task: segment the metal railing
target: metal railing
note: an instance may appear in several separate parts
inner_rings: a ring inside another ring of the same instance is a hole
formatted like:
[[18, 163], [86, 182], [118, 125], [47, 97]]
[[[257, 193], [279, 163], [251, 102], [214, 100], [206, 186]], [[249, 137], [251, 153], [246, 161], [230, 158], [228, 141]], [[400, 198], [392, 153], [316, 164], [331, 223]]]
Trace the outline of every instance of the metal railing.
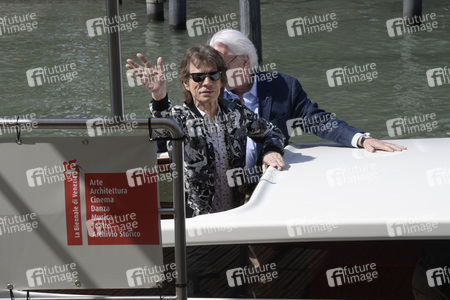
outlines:
[[[179, 138], [183, 137], [183, 133], [177, 123], [171, 119], [155, 118], [150, 121], [152, 128], [165, 129], [169, 131], [174, 139], [173, 142], [172, 159], [174, 163], [175, 170], [180, 176], [174, 176], [173, 183], [173, 195], [174, 209], [159, 209], [160, 214], [174, 213], [175, 231], [175, 256], [176, 270], [178, 275], [176, 285], [176, 296], [170, 298], [175, 299], [187, 299], [187, 289], [186, 285], [187, 281], [186, 258], [186, 242], [185, 211], [183, 166], [184, 156], [184, 148], [183, 141]], [[0, 119], [0, 123], [5, 127], [13, 129], [21, 126], [25, 126], [33, 124], [33, 128], [38, 129], [87, 129], [87, 121], [90, 119], [24, 119], [15, 121], [10, 119]], [[113, 126], [130, 123], [137, 129], [148, 129], [148, 119], [131, 119], [120, 123], [105, 119], [102, 124], [105, 126]], [[133, 299], [134, 300], [159, 299], [159, 297], [143, 296], [135, 297], [131, 296], [125, 297], [106, 296], [100, 298], [96, 296], [95, 299], [111, 300]], [[75, 298], [69, 296], [61, 298], [50, 298], [63, 300], [76, 299], [94, 299], [91, 296], [77, 296]], [[39, 299], [43, 300], [48, 298], [33, 297], [33, 299]], [[165, 296], [164, 299], [170, 299]]]
[[[159, 209], [160, 214], [174, 213], [175, 226], [175, 261], [177, 274], [175, 296], [164, 296], [164, 299], [187, 299], [187, 278], [186, 255], [186, 233], [185, 220], [184, 177], [183, 168], [184, 156], [183, 133], [179, 125], [171, 119], [155, 118], [150, 121], [151, 128], [168, 130], [174, 139], [173, 144], [172, 157], [175, 167], [175, 171], [181, 175], [173, 178], [173, 195], [174, 209]], [[103, 119], [103, 126], [131, 125], [137, 129], [149, 129], [148, 119], [136, 119], [124, 120], [124, 113], [121, 57], [120, 30], [108, 30], [108, 42], [110, 77], [111, 119]], [[35, 129], [87, 129], [87, 121], [93, 119], [21, 119], [17, 120], [5, 119], [0, 119], [0, 123], [6, 128], [23, 128], [23, 126], [31, 126]], [[90, 299], [103, 300], [123, 300], [127, 299], [140, 300], [161, 299], [157, 296], [113, 296], [63, 295], [59, 294], [29, 293], [21, 291], [13, 291], [13, 285], [10, 290], [3, 290], [11, 293], [11, 299], [21, 295], [26, 299], [53, 300]], [[118, 0], [106, 0], [106, 12], [108, 20], [115, 20], [107, 23], [109, 27], [119, 26], [119, 18], [115, 17], [119, 15], [119, 7]]]

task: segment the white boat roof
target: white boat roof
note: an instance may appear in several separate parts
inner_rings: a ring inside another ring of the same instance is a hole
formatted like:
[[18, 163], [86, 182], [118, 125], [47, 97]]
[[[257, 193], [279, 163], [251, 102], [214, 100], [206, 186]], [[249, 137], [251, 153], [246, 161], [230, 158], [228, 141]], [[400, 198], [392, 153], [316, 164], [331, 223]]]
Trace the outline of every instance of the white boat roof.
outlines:
[[[413, 139], [393, 140], [389, 142], [407, 146], [406, 151], [392, 153], [379, 151], [375, 153], [370, 153], [364, 150], [338, 146], [334, 144], [308, 144], [290, 145], [286, 147], [284, 156], [286, 167], [281, 172], [271, 168], [263, 176], [248, 203], [235, 209], [224, 212], [200, 216], [186, 220], [187, 236], [187, 245], [200, 245], [310, 241], [402, 239], [434, 239], [449, 238], [450, 231], [450, 138], [438, 138], [436, 139]], [[173, 246], [173, 220], [162, 220], [162, 234], [164, 246]]]

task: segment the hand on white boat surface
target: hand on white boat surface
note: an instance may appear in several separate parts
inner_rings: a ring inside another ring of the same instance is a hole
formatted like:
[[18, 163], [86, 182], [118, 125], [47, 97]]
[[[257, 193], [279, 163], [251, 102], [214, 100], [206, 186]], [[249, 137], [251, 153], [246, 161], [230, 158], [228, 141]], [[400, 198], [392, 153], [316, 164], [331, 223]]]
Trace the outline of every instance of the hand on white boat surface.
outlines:
[[264, 155], [262, 167], [263, 167], [263, 173], [265, 173], [269, 166], [271, 166], [275, 168], [280, 171], [281, 171], [285, 164], [282, 155], [276, 152], [270, 151]]
[[140, 81], [152, 94], [152, 98], [157, 101], [162, 99], [166, 96], [167, 92], [166, 80], [164, 71], [163, 62], [161, 57], [158, 58], [156, 68], [147, 60], [143, 54], [139, 53], [138, 52], [137, 57], [142, 61], [143, 67], [131, 59], [127, 59], [128, 64], [126, 66], [129, 70], [133, 70], [133, 74], [127, 72], [127, 75], [137, 81]]
[[[407, 148], [403, 146], [382, 141], [374, 138], [369, 138], [365, 140], [363, 145], [366, 151], [371, 152], [375, 152], [376, 150], [380, 150], [389, 152], [400, 151], [406, 150]], [[358, 143], [359, 145], [359, 140]]]

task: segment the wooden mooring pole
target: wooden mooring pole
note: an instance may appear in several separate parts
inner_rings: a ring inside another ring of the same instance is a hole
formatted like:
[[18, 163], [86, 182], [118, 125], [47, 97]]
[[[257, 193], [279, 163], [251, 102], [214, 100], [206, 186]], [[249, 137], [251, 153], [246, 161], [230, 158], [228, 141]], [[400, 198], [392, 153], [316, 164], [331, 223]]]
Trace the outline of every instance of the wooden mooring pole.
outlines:
[[185, 30], [186, 28], [186, 0], [170, 0], [169, 3], [169, 25], [171, 30]]
[[258, 56], [258, 62], [261, 63], [262, 61], [262, 50], [261, 27], [260, 4], [260, 0], [239, 0], [240, 8], [240, 14], [241, 32], [248, 36], [248, 38], [252, 41], [256, 48]]
[[[403, 0], [403, 17], [407, 17], [409, 19], [414, 19], [414, 16], [422, 17], [422, 0]], [[417, 24], [413, 24], [416, 25], [420, 25], [420, 21], [418, 21]]]
[[148, 20], [153, 21], [164, 21], [164, 0], [146, 0], [147, 12], [147, 16]]

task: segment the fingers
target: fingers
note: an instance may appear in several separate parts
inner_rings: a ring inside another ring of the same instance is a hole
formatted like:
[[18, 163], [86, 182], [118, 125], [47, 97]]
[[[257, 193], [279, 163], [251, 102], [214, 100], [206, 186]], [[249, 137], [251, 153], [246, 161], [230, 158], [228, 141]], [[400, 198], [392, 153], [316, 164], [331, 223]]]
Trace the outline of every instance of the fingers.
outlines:
[[158, 70], [164, 71], [164, 67], [162, 57], [159, 57], [157, 60], [157, 64]]
[[367, 143], [367, 139], [364, 144], [364, 148], [367, 149], [365, 150], [372, 153], [376, 151], [375, 147], [374, 146], [373, 147], [371, 143]]
[[[146, 71], [145, 68], [149, 69], [153, 69], [153, 68], [150, 62], [146, 59], [144, 55], [140, 53], [137, 53], [137, 56], [141, 61], [143, 63], [144, 67], [143, 67], [131, 59], [127, 59], [127, 63], [126, 67], [131, 70], [139, 69], [143, 69], [141, 70], [137, 70], [143, 73], [147, 72]], [[159, 58], [158, 61], [161, 60], [161, 67], [162, 65], [162, 58]], [[138, 75], [140, 74], [136, 74], [134, 75]], [[159, 68], [159, 63], [158, 66]]]
[[406, 147], [399, 145], [393, 144], [375, 139], [366, 139], [364, 143], [364, 148], [369, 152], [375, 152], [376, 150], [380, 150], [389, 152], [402, 151], [407, 149]]
[[147, 60], [143, 54], [139, 53], [138, 52], [137, 56], [141, 61], [146, 68], [152, 68], [152, 66], [148, 60]]
[[282, 170], [285, 164], [283, 158], [280, 154], [276, 153], [275, 157], [274, 158], [274, 162], [270, 165], [278, 170]]
[[126, 73], [127, 76], [135, 80], [136, 81], [141, 82], [139, 83], [143, 83], [141, 81], [141, 77], [138, 77], [134, 75], [131, 73]]
[[142, 84], [142, 80], [144, 69], [132, 60], [131, 59], [127, 59], [127, 62], [130, 64], [126, 64], [126, 68], [133, 71], [132, 73], [130, 72], [128, 72], [126, 73], [128, 77], [130, 77], [141, 84]]
[[137, 81], [143, 85], [148, 89], [153, 92], [157, 87], [156, 82], [160, 81], [160, 77], [162, 73], [163, 67], [162, 57], [158, 57], [157, 64], [158, 68], [156, 70], [143, 54], [137, 52], [137, 56], [144, 66], [140, 65], [131, 59], [127, 59], [126, 68], [133, 71], [132, 73], [127, 73], [127, 75]]
[[129, 59], [126, 61], [130, 64], [126, 64], [126, 68], [133, 71], [132, 73], [130, 72], [128, 72], [126, 73], [128, 77], [130, 77], [136, 81], [142, 84], [143, 69], [141, 69], [141, 67], [132, 60], [130, 59]]
[[400, 151], [407, 150], [407, 148], [403, 146], [395, 144], [389, 144], [392, 150], [393, 149], [395, 151]]
[[266, 154], [263, 159], [263, 173], [266, 171], [269, 166], [271, 166], [277, 169], [278, 170], [282, 170], [285, 164], [283, 158], [279, 153], [274, 152], [270, 152]]
[[127, 63], [128, 63], [126, 66], [127, 68], [131, 70], [139, 68], [141, 68], [141, 66], [139, 65], [131, 59], [127, 59]]

